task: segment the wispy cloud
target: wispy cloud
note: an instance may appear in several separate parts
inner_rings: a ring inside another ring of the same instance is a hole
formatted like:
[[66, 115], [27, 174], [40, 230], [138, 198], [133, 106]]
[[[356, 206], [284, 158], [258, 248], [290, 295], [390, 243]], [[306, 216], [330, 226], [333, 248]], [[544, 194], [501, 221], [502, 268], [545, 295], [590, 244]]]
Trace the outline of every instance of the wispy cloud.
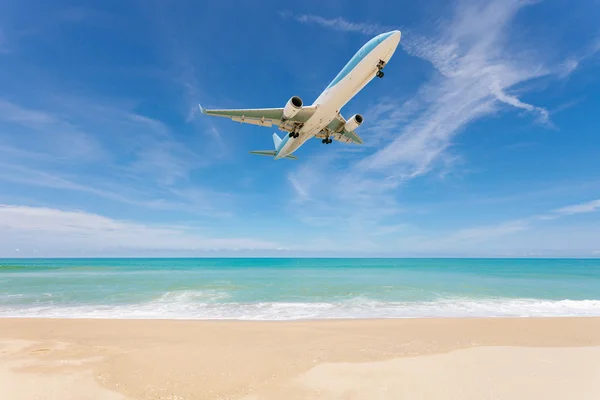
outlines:
[[152, 225], [113, 219], [101, 215], [79, 211], [72, 211], [50, 208], [7, 205], [0, 205], [0, 233], [4, 239], [0, 249], [5, 255], [19, 248], [21, 253], [49, 255], [78, 253], [82, 249], [89, 253], [111, 253], [117, 251], [161, 250], [174, 251], [242, 250], [279, 249], [279, 244], [257, 239], [237, 238], [217, 238], [204, 236], [195, 228], [182, 226]]
[[461, 229], [459, 230], [450, 237], [451, 241], [460, 241], [464, 240], [477, 241], [485, 241], [516, 233], [529, 229], [531, 226], [527, 220], [518, 220], [505, 222], [495, 225], [483, 226]]
[[588, 213], [600, 210], [600, 199], [583, 203], [564, 207], [558, 209], [553, 212], [560, 215], [571, 215], [575, 214]]
[[559, 76], [564, 78], [569, 76], [583, 64], [589, 59], [593, 57], [600, 52], [600, 37], [598, 37], [580, 51], [576, 54], [572, 55], [566, 59], [563, 63], [558, 66], [557, 72]]
[[[75, 25], [85, 23], [89, 26], [94, 25], [109, 24], [113, 18], [111, 14], [101, 12], [93, 8], [76, 6], [64, 8], [60, 5], [56, 3], [55, 7], [48, 8], [38, 15], [34, 12], [24, 13], [27, 8], [18, 6], [12, 7], [4, 7], [3, 12], [7, 19], [11, 23], [4, 25], [4, 31], [0, 26], [0, 53], [16, 53], [20, 51], [22, 46], [26, 39], [43, 37], [49, 35], [56, 34], [60, 34], [60, 28], [66, 25]], [[10, 44], [7, 38], [10, 37]]]
[[[401, 45], [406, 53], [429, 62], [436, 71], [410, 98], [383, 98], [364, 111], [367, 122], [364, 126], [367, 142], [360, 153], [350, 154], [336, 148], [328, 149], [326, 157], [307, 160], [287, 175], [293, 195], [290, 206], [299, 220], [309, 226], [328, 226], [327, 237], [336, 237], [340, 245], [349, 243], [357, 248], [439, 249], [462, 245], [472, 239], [488, 243], [501, 238], [506, 240], [535, 228], [542, 221], [539, 215], [494, 224], [464, 228], [442, 237], [413, 225], [409, 228], [385, 230], [382, 226], [406, 226], [404, 222], [414, 220], [414, 215], [407, 215], [401, 199], [408, 182], [436, 171], [443, 177], [459, 163], [469, 162], [453, 149], [453, 141], [474, 121], [503, 112], [524, 111], [536, 123], [553, 128], [550, 112], [542, 105], [532, 104], [521, 99], [526, 93], [525, 83], [541, 77], [560, 77], [561, 66], [535, 48], [535, 44], [512, 40], [520, 34], [511, 22], [523, 7], [537, 7], [533, 3], [514, 0], [499, 0], [483, 3], [472, 0], [465, 0], [457, 3], [450, 18], [441, 20], [422, 33], [417, 30], [404, 31]], [[345, 20], [286, 15], [300, 22], [335, 30], [356, 32], [370, 35], [389, 28], [368, 24], [353, 23]], [[399, 238], [397, 244], [393, 244], [394, 237]]]
[[537, 107], [533, 105], [526, 103], [520, 100], [515, 96], [506, 94], [503, 90], [495, 86], [492, 90], [492, 94], [501, 102], [514, 107], [538, 114], [538, 122], [545, 124], [550, 124], [549, 117], [549, 113], [547, 109], [541, 107]]
[[46, 112], [31, 109], [27, 109], [6, 100], [0, 99], [0, 120], [1, 120], [23, 124], [32, 127], [37, 128], [51, 124], [59, 123], [59, 120], [54, 116]]
[[430, 39], [420, 36], [415, 38], [412, 44], [410, 35], [404, 35], [404, 47], [409, 53], [431, 62], [441, 75], [423, 86], [413, 101], [418, 104], [419, 112], [410, 123], [402, 126], [388, 127], [387, 135], [397, 138], [386, 147], [361, 162], [359, 167], [366, 170], [385, 170], [393, 168], [401, 179], [411, 179], [430, 171], [448, 148], [453, 138], [473, 121], [499, 111], [498, 102], [536, 113], [540, 121], [549, 122], [547, 109], [529, 104], [506, 92], [513, 86], [548, 73], [548, 69], [542, 66], [537, 59], [521, 56], [511, 50], [507, 29], [512, 18], [525, 3], [516, 0], [502, 1], [496, 0], [483, 5], [477, 2], [461, 2], [455, 11], [453, 19], [440, 25], [438, 36]]
[[[535, 48], [522, 44], [516, 45], [511, 35], [516, 35], [511, 22], [520, 9], [532, 3], [515, 0], [496, 0], [485, 3], [469, 0], [458, 2], [451, 17], [436, 24], [427, 28], [435, 33], [420, 34], [416, 31], [404, 33], [401, 44], [408, 53], [431, 63], [437, 72], [429, 81], [423, 84], [412, 98], [398, 102], [391, 99], [384, 99], [365, 112], [369, 134], [368, 142], [387, 143], [376, 151], [361, 158], [349, 157], [329, 166], [332, 170], [329, 175], [320, 174], [321, 165], [303, 173], [311, 178], [311, 188], [330, 204], [342, 200], [353, 205], [370, 203], [369, 209], [377, 211], [381, 203], [400, 207], [395, 202], [395, 195], [402, 184], [439, 168], [446, 172], [460, 156], [452, 152], [452, 141], [472, 122], [487, 116], [513, 109], [523, 110], [534, 115], [536, 121], [551, 126], [550, 115], [546, 108], [527, 103], [518, 98], [513, 88], [533, 79], [554, 73], [555, 66], [545, 64], [543, 54], [537, 54]], [[332, 29], [347, 30], [370, 34], [371, 25], [355, 24], [345, 21], [303, 18], [301, 22], [312, 23]], [[302, 196], [311, 197], [310, 191], [304, 186]], [[311, 166], [303, 165], [295, 172], [299, 174]]]
[[24, 107], [16, 103], [0, 99], [0, 122], [3, 128], [0, 136], [5, 144], [18, 148], [25, 148], [56, 160], [72, 159], [93, 161], [101, 159], [106, 155], [102, 146], [93, 136], [79, 129], [76, 125], [54, 113], [33, 108]]
[[309, 192], [305, 187], [306, 183], [299, 179], [299, 177], [296, 174], [288, 176], [288, 179], [292, 186], [295, 192], [294, 200], [301, 203], [310, 199]]
[[[304, 206], [311, 207], [311, 213], [307, 216], [302, 217], [301, 210], [296, 210], [300, 215], [303, 222], [325, 230], [323, 236], [313, 236], [314, 243], [312, 249], [335, 249], [348, 252], [362, 252], [369, 254], [416, 256], [481, 256], [519, 256], [593, 255], [592, 251], [597, 249], [595, 239], [600, 233], [600, 227], [593, 224], [572, 226], [567, 222], [569, 217], [576, 214], [600, 211], [600, 201], [594, 201], [562, 207], [545, 213], [526, 216], [521, 218], [489, 223], [470, 225], [448, 230], [441, 230], [438, 225], [435, 230], [429, 230], [412, 223], [394, 223], [383, 215], [374, 215], [375, 219], [370, 220], [362, 209], [354, 210], [343, 218], [333, 215], [317, 216], [321, 210], [313, 208], [312, 204]], [[549, 220], [565, 219], [564, 223], [550, 225]], [[345, 204], [336, 204], [337, 207], [344, 208]], [[302, 248], [311, 248], [309, 243]], [[337, 226], [333, 231], [330, 226]], [[330, 215], [333, 208], [329, 208]]]
[[410, 252], [429, 254], [477, 254], [481, 253], [491, 255], [490, 251], [502, 250], [498, 255], [511, 255], [528, 256], [533, 248], [538, 250], [540, 255], [555, 255], [560, 253], [574, 251], [577, 247], [580, 254], [591, 255], [595, 245], [594, 236], [600, 235], [600, 230], [592, 226], [578, 226], [575, 230], [567, 224], [556, 225], [551, 230], [547, 224], [551, 220], [566, 218], [575, 214], [592, 212], [600, 210], [600, 199], [584, 203], [562, 207], [543, 214], [537, 214], [517, 219], [488, 224], [484, 224], [462, 228], [442, 234], [436, 233], [425, 233], [420, 237], [403, 239], [403, 250]]
[[[439, 24], [437, 36], [429, 37], [412, 32], [404, 35], [401, 44], [408, 53], [428, 61], [437, 69], [441, 76], [424, 85], [415, 97], [405, 104], [386, 103], [388, 109], [378, 113], [379, 120], [370, 129], [388, 137], [397, 137], [388, 146], [361, 162], [358, 169], [367, 170], [382, 170], [394, 168], [397, 178], [410, 179], [429, 172], [443, 156], [453, 137], [472, 121], [498, 111], [500, 103], [535, 113], [539, 122], [549, 123], [549, 113], [545, 108], [526, 103], [506, 91], [524, 81], [550, 73], [536, 58], [528, 58], [511, 51], [507, 27], [518, 10], [531, 3], [514, 0], [504, 1], [495, 0], [485, 5], [474, 1], [462, 1], [455, 9], [453, 19]], [[371, 34], [389, 28], [376, 25], [350, 22], [341, 18], [328, 19], [312, 15], [299, 15], [292, 18], [305, 23], [313, 23], [327, 28]], [[407, 114], [413, 121], [407, 124]]]
[[[181, 112], [185, 117], [185, 122], [194, 124], [198, 127], [200, 132], [206, 135], [204, 144], [211, 148], [212, 158], [224, 158], [229, 154], [228, 149], [222, 137], [220, 132], [212, 121], [208, 119], [199, 119], [200, 112], [198, 104], [207, 98], [201, 81], [202, 62], [206, 63], [211, 62], [206, 59], [207, 55], [199, 60], [193, 57], [197, 52], [196, 41], [185, 32], [176, 20], [176, 14], [169, 5], [153, 2], [148, 9], [156, 30], [156, 41], [160, 50], [164, 53], [165, 58], [170, 66], [168, 72], [169, 80], [179, 87], [182, 93], [181, 100]], [[232, 144], [228, 143], [229, 149]]]
[[8, 182], [12, 182], [44, 188], [63, 190], [83, 193], [125, 204], [154, 209], [176, 209], [190, 211], [186, 203], [178, 203], [171, 201], [167, 201], [157, 196], [156, 191], [152, 194], [139, 192], [130, 188], [126, 189], [118, 184], [113, 184], [103, 181], [96, 181], [91, 185], [77, 182], [75, 177], [70, 178], [56, 174], [12, 164], [0, 163], [0, 181]]
[[49, 188], [83, 192], [129, 204], [141, 205], [139, 203], [124, 196], [115, 191], [98, 189], [97, 187], [87, 186], [62, 177], [45, 172], [13, 164], [0, 163], [0, 180], [7, 182], [16, 182], [22, 184], [30, 185]]
[[341, 17], [327, 18], [321, 16], [309, 14], [295, 14], [288, 11], [284, 11], [279, 13], [282, 18], [295, 20], [301, 23], [310, 24], [314, 24], [331, 29], [344, 32], [355, 32], [368, 35], [372, 35], [381, 33], [395, 29], [390, 27], [383, 26], [375, 23], [359, 23], [351, 22]]
[[533, 228], [538, 223], [548, 220], [571, 216], [577, 214], [594, 212], [600, 210], [600, 199], [583, 203], [566, 206], [553, 210], [549, 213], [545, 214], [538, 214], [522, 219], [503, 222], [499, 224], [487, 226], [463, 229], [455, 233], [452, 237], [457, 240], [468, 239], [488, 239], [511, 234]]
[[[6, 100], [0, 101], [0, 124], [3, 128], [0, 136], [5, 143], [0, 148], [3, 158], [0, 168], [0, 180], [41, 187], [80, 192], [128, 204], [133, 204], [154, 209], [177, 209], [184, 212], [205, 213], [215, 216], [229, 215], [229, 212], [216, 210], [231, 204], [214, 191], [206, 191], [202, 201], [197, 195], [192, 199], [182, 193], [189, 192], [191, 172], [205, 167], [211, 163], [211, 154], [202, 147], [191, 147], [192, 140], [185, 144], [174, 136], [170, 129], [162, 122], [133, 112], [128, 105], [113, 100], [114, 104], [107, 104], [97, 99], [50, 96], [52, 101], [36, 108], [23, 106]], [[198, 193], [203, 188], [195, 186]]]
[[592, 200], [587, 202], [571, 205], [565, 206], [551, 211], [547, 213], [534, 216], [532, 219], [539, 220], [553, 220], [564, 217], [578, 214], [591, 213], [600, 210], [600, 199], [596, 200]]

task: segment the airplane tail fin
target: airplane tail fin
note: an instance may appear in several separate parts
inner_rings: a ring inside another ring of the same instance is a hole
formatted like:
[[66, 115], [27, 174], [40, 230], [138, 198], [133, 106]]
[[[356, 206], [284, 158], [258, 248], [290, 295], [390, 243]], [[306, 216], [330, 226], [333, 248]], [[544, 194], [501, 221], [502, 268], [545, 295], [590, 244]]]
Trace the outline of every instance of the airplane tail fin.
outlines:
[[[275, 133], [274, 132], [272, 137], [275, 149], [276, 150], [264, 150], [250, 151], [250, 154], [260, 155], [265, 156], [269, 156], [274, 157], [277, 153], [280, 146], [282, 142], [282, 139]], [[285, 158], [297, 160], [297, 157], [293, 155], [289, 155], [285, 157], [283, 158]]]
[[273, 133], [273, 140], [276, 151], [278, 149], [280, 144], [281, 144], [282, 140], [276, 133]]
[[[259, 150], [255, 151], [251, 151], [248, 153], [256, 155], [269, 156], [273, 157], [275, 156], [277, 152], [273, 150]], [[295, 160], [299, 159], [295, 156], [293, 155], [289, 155], [283, 158], [286, 158]]]

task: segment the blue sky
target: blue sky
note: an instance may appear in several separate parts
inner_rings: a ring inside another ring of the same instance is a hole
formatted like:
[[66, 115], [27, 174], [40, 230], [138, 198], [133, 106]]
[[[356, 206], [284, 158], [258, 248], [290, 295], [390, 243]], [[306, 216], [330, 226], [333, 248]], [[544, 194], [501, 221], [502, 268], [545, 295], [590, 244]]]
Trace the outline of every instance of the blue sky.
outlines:
[[[328, 1], [280, 2], [108, 1], [8, 1], [0, 5], [0, 256], [200, 256], [205, 255], [312, 256], [600, 256], [600, 30], [597, 25], [599, 1], [432, 1], [422, 6], [413, 1], [354, 2]], [[359, 131], [366, 144], [357, 146], [311, 140], [297, 152], [298, 162], [251, 156], [247, 151], [272, 148], [272, 130], [199, 115], [197, 106], [224, 108], [282, 107], [293, 94], [310, 104], [351, 57], [372, 36], [391, 29], [403, 30], [402, 43], [386, 68], [385, 79], [373, 81], [342, 110], [346, 118], [358, 112], [366, 118]]]

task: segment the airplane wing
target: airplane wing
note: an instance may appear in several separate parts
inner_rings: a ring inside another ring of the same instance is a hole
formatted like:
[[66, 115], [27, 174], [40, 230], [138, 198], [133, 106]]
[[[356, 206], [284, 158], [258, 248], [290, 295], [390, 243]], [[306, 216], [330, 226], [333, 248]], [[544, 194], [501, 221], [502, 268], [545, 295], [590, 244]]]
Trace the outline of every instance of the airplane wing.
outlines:
[[[200, 106], [201, 112], [208, 115], [217, 116], [228, 118], [236, 122], [245, 123], [262, 126], [270, 127], [273, 125], [281, 125], [283, 113], [283, 108], [244, 109], [216, 109], [208, 110]], [[309, 106], [307, 107], [302, 107], [295, 116], [285, 121], [305, 123], [314, 113], [317, 107]]]
[[[330, 131], [330, 138], [341, 142], [348, 143], [362, 144], [364, 143], [361, 137], [353, 131], [349, 132], [344, 131], [343, 127], [346, 123], [345, 118], [339, 114], [336, 117], [327, 127]], [[325, 138], [326, 134], [322, 132], [315, 136], [321, 138]]]

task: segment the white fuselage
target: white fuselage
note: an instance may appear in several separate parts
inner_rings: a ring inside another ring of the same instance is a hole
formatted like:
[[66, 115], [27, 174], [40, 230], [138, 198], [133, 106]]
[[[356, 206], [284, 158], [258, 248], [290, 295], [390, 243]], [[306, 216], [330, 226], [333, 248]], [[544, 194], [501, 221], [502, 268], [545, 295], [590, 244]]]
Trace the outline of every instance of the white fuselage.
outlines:
[[375, 37], [360, 49], [335, 79], [313, 103], [316, 107], [316, 111], [307, 122], [303, 124], [296, 139], [286, 136], [275, 158], [279, 159], [291, 154], [307, 141], [320, 132], [334, 120], [343, 106], [347, 103], [376, 76], [379, 69], [378, 64], [382, 61], [386, 64], [394, 53], [400, 41], [400, 31], [393, 31]]

